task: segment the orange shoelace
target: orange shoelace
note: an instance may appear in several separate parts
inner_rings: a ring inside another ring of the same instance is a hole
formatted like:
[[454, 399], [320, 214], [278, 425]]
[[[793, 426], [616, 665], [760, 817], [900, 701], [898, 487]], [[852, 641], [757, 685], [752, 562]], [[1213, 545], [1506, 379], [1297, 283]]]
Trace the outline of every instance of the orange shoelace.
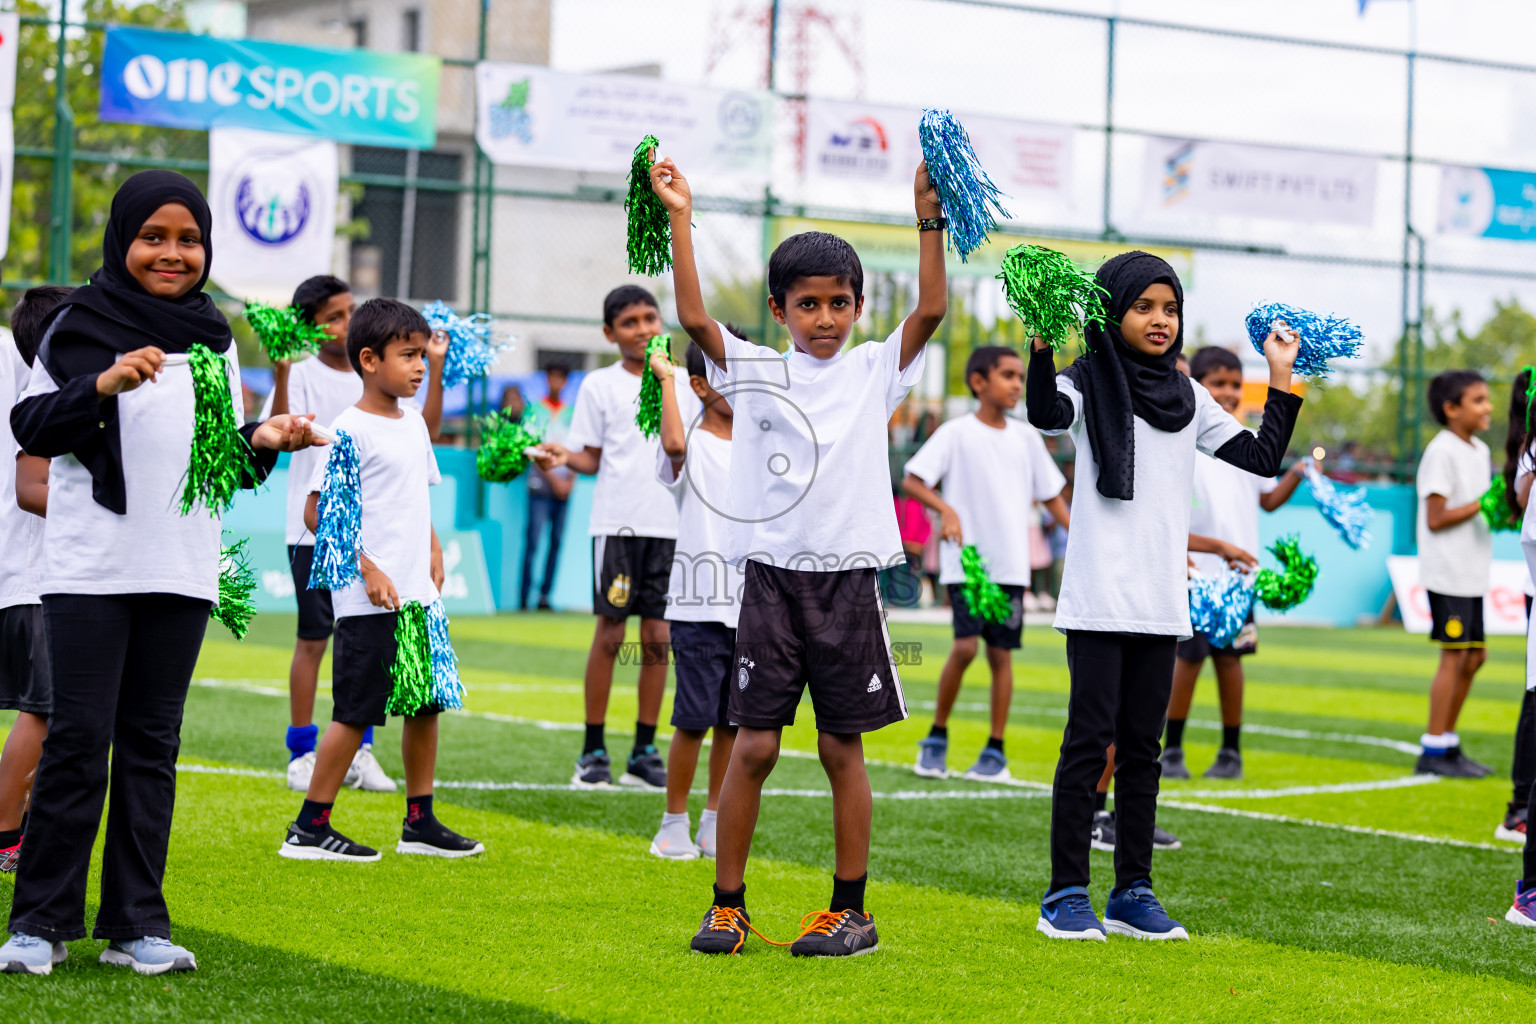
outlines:
[[801, 931], [800, 937], [811, 934], [831, 935], [843, 922], [847, 915], [848, 911], [834, 912], [827, 910], [817, 910], [804, 915], [800, 923]]
[[741, 909], [716, 905], [711, 908], [709, 924], [711, 930], [735, 931], [738, 935], [738, 941], [731, 951], [732, 954], [738, 953], [744, 943], [749, 931], [771, 945], [786, 946], [792, 944], [788, 942], [777, 942], [768, 938], [751, 924]]

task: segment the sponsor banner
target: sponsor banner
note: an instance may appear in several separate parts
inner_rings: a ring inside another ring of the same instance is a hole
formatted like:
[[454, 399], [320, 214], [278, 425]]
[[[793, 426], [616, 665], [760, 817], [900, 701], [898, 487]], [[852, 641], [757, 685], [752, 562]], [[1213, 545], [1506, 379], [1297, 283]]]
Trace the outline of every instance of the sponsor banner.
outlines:
[[1536, 242], [1536, 174], [1502, 169], [1446, 166], [1442, 168], [1439, 202], [1438, 230], [1440, 234]]
[[441, 59], [420, 54], [315, 48], [247, 39], [233, 40], [141, 29], [113, 28], [107, 30], [101, 73], [100, 117], [104, 120], [184, 128], [241, 127], [326, 138], [342, 143], [430, 149], [434, 144]]
[[1152, 137], [1146, 140], [1144, 211], [1152, 215], [1173, 216], [1183, 215], [1252, 217], [1294, 222], [1370, 227], [1374, 221], [1377, 161], [1370, 158], [1247, 145]]
[[[17, 12], [0, 13], [0, 106], [10, 110], [14, 105], [16, 71], [19, 48], [20, 16]], [[10, 185], [8, 177], [5, 186], [8, 192]]]
[[[484, 615], [495, 614], [481, 535], [477, 531], [439, 530], [438, 535], [443, 548], [445, 577], [441, 595], [445, 610], [450, 617], [461, 614]], [[297, 609], [295, 589], [282, 530], [253, 532], [248, 548], [250, 564], [258, 579], [258, 586], [253, 595], [253, 602], [258, 612], [294, 613]]]
[[659, 137], [663, 154], [676, 158], [688, 173], [766, 181], [770, 172], [773, 129], [773, 98], [766, 92], [720, 90], [631, 75], [560, 73], [538, 65], [483, 62], [476, 67], [477, 123], [476, 138], [481, 148], [495, 163], [621, 173], [628, 172], [636, 145], [648, 134]]
[[213, 128], [209, 133], [209, 198], [217, 256], [211, 276], [230, 295], [286, 306], [295, 283], [313, 275], [329, 273], [332, 269], [338, 195], [338, 147], [334, 141], [236, 128]]
[[[1530, 577], [1525, 561], [1494, 559], [1492, 563], [1489, 592], [1484, 598], [1484, 624], [1487, 635], [1525, 635], [1528, 630], [1523, 596]], [[1419, 582], [1419, 559], [1414, 556], [1388, 556], [1387, 566], [1395, 597], [1407, 632], [1427, 635], [1431, 629], [1431, 614], [1425, 589]]]
[[14, 181], [14, 135], [13, 110], [20, 26], [18, 12], [0, 13], [0, 259], [8, 252], [9, 227]]
[[[828, 100], [807, 100], [804, 171], [807, 180], [831, 180], [911, 190], [921, 151], [918, 136], [920, 109]], [[1070, 194], [1074, 133], [1070, 127], [1037, 124], [961, 113], [960, 118], [987, 173], [1002, 192], [1014, 199], [1056, 198], [1066, 203]]]

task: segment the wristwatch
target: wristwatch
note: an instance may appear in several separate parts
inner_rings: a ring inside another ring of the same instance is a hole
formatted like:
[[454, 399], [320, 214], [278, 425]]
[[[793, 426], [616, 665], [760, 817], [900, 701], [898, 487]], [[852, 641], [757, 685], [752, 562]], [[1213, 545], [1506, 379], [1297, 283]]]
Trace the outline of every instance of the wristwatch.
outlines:
[[921, 218], [917, 219], [917, 226], [920, 231], [942, 230], [946, 228], [948, 222], [944, 216], [929, 218]]

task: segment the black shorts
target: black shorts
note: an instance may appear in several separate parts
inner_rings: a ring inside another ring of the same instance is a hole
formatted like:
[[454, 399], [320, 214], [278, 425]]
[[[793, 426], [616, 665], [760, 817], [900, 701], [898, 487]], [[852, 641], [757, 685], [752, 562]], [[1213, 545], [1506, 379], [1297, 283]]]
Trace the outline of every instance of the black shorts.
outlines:
[[792, 725], [804, 690], [809, 686], [818, 731], [836, 734], [868, 733], [908, 717], [886, 627], [876, 568], [859, 568], [825, 572], [789, 570], [749, 560], [745, 566], [742, 605], [737, 634], [734, 686], [730, 687], [729, 715], [732, 724], [765, 729]]
[[[343, 617], [335, 622], [335, 637], [332, 655], [332, 720], [346, 724], [381, 726], [388, 722], [387, 704], [393, 688], [391, 673], [397, 650], [395, 633], [399, 612], [387, 612]], [[420, 715], [439, 713], [436, 708], [421, 710]]]
[[331, 636], [334, 628], [334, 618], [331, 592], [323, 589], [310, 589], [308, 585], [311, 573], [314, 553], [314, 545], [289, 545], [288, 550], [292, 576], [296, 590], [298, 610], [297, 637], [301, 639], [325, 640]]
[[1208, 636], [1196, 631], [1190, 639], [1179, 641], [1176, 647], [1176, 657], [1187, 661], [1202, 662], [1209, 656], [1220, 655], [1241, 657], [1256, 653], [1258, 636], [1253, 609], [1250, 608], [1245, 624], [1232, 644], [1227, 647], [1213, 647]]
[[994, 623], [973, 615], [963, 595], [961, 584], [951, 584], [947, 586], [953, 617], [953, 635], [957, 639], [980, 635], [989, 647], [1012, 650], [1020, 648], [1024, 615], [1022, 598], [1026, 588], [1021, 585], [1000, 585], [1002, 590], [1008, 595], [1010, 603], [1010, 615], [1006, 622]]
[[646, 619], [664, 619], [667, 611], [667, 592], [675, 551], [676, 540], [623, 534], [592, 538], [594, 577], [593, 608], [597, 614], [616, 619], [637, 615]]
[[51, 668], [42, 604], [23, 604], [0, 609], [0, 709], [21, 711], [43, 716], [50, 716], [52, 708]]
[[1432, 616], [1431, 640], [1451, 649], [1483, 648], [1486, 640], [1483, 613], [1483, 598], [1445, 595], [1428, 590], [1427, 594]]
[[733, 667], [737, 631], [719, 622], [670, 621], [671, 641], [674, 663], [675, 687], [671, 724], [675, 729], [702, 730], [729, 723], [728, 711], [729, 683], [734, 676]]

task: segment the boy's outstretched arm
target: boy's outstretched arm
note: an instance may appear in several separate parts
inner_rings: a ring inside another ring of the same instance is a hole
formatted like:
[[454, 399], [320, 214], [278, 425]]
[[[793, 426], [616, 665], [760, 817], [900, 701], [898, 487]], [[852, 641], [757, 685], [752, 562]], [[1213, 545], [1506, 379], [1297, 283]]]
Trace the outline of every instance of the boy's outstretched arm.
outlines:
[[1268, 513], [1284, 505], [1292, 497], [1303, 477], [1303, 459], [1297, 459], [1282, 477], [1274, 489], [1267, 493], [1261, 494], [1259, 499], [1261, 508]]
[[686, 456], [686, 426], [683, 422], [676, 394], [676, 387], [671, 363], [665, 352], [658, 351], [651, 356], [647, 371], [655, 375], [661, 384], [661, 411], [659, 439], [663, 450], [671, 460], [674, 475], [678, 472]]
[[937, 492], [921, 478], [910, 472], [905, 475], [901, 486], [905, 493], [917, 500], [926, 507], [938, 513], [941, 518], [941, 540], [963, 543], [963, 533], [961, 521], [952, 506], [948, 505]]
[[[920, 230], [919, 285], [917, 305], [904, 323], [899, 369], [905, 370], [923, 348], [941, 323], [947, 311], [947, 279], [944, 261], [943, 230]], [[920, 163], [915, 176], [915, 211], [919, 220], [942, 217], [942, 206], [928, 175], [926, 163]]]
[[1237, 546], [1221, 540], [1191, 533], [1188, 537], [1188, 551], [1215, 554], [1226, 560], [1231, 568], [1250, 571], [1257, 568], [1258, 560], [1252, 554]]
[[694, 256], [691, 234], [692, 203], [690, 185], [677, 169], [673, 161], [669, 158], [654, 163], [650, 171], [652, 187], [669, 213], [673, 248], [673, 281], [678, 319], [680, 324], [708, 358], [724, 369], [726, 364], [724, 343], [716, 323], [706, 310]]
[[446, 356], [449, 346], [449, 339], [445, 331], [438, 330], [432, 332], [428, 342], [428, 375], [427, 392], [422, 409], [422, 416], [428, 428], [430, 440], [435, 443], [439, 440], [441, 433], [444, 390], [443, 378]]

